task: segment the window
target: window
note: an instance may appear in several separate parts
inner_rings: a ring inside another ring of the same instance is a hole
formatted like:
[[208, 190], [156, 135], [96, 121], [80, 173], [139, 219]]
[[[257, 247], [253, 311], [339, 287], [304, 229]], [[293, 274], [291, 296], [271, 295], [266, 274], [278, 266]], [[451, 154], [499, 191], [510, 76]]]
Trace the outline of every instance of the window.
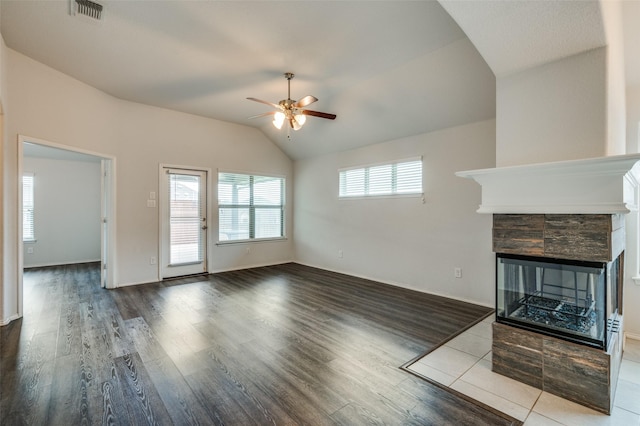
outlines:
[[23, 241], [35, 241], [34, 222], [34, 173], [24, 173], [23, 178]]
[[339, 198], [356, 197], [422, 194], [422, 158], [415, 158], [387, 164], [382, 164], [356, 168], [343, 169], [339, 171]]
[[230, 173], [222, 173], [218, 175], [219, 232], [219, 241], [235, 241], [280, 238], [284, 237], [284, 178]]

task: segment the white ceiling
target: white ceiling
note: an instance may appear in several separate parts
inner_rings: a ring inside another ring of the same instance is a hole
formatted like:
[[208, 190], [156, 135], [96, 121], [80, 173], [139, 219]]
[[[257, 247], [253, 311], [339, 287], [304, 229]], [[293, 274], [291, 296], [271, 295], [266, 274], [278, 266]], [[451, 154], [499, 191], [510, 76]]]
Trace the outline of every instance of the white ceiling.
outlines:
[[[269, 138], [295, 159], [348, 149], [495, 117], [495, 74], [499, 76], [606, 44], [599, 1], [529, 1], [447, 0], [437, 1], [154, 1], [96, 0], [105, 6], [103, 22], [95, 23], [69, 14], [69, 1], [32, 1], [0, 0], [1, 30], [7, 46], [118, 98], [260, 128]], [[254, 97], [273, 102], [286, 98], [285, 71], [295, 72], [291, 95], [295, 100], [310, 93], [320, 100], [308, 108], [338, 114], [335, 122], [310, 116], [304, 128], [287, 138], [286, 130], [276, 131], [267, 117], [251, 120], [247, 117], [269, 111], [271, 107], [244, 99]], [[637, 4], [625, 5], [625, 23], [638, 23]], [[625, 37], [638, 37], [637, 25], [628, 31], [625, 24]], [[626, 74], [639, 68], [630, 59]], [[638, 52], [625, 42], [626, 51]]]
[[[460, 29], [438, 3], [433, 1], [100, 1], [104, 6], [104, 20], [98, 24], [70, 15], [68, 1], [23, 1], [1, 0], [1, 31], [7, 46], [118, 98], [148, 104], [259, 128], [293, 158], [304, 158], [495, 117], [495, 77]], [[286, 98], [285, 71], [295, 72], [291, 95], [295, 100], [310, 93], [320, 100], [309, 109], [338, 114], [335, 121], [310, 117], [302, 130], [297, 132], [275, 131], [268, 118], [248, 120], [249, 116], [269, 111], [269, 106], [249, 101], [245, 97], [254, 97], [273, 102]]]
[[491, 68], [498, 77], [526, 69], [605, 45], [606, 41], [599, 0], [562, 1], [494, 1], [442, 0], [441, 4], [465, 31]]
[[[439, 0], [443, 7], [465, 32], [493, 71], [495, 75], [499, 77], [603, 46], [608, 44], [603, 10], [612, 0], [542, 1], [468, 0]], [[627, 86], [640, 86], [640, 57], [637, 53], [640, 47], [640, 0], [619, 0], [621, 4], [624, 59]]]

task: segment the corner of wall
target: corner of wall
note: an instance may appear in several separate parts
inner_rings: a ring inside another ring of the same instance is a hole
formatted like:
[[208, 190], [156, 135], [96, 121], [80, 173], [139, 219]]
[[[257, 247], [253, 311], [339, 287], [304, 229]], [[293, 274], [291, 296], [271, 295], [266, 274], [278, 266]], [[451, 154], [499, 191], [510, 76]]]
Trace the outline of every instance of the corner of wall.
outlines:
[[626, 153], [626, 122], [625, 77], [624, 42], [622, 7], [622, 1], [601, 1], [601, 7], [607, 43], [606, 81], [607, 87], [607, 150], [606, 155], [620, 155]]

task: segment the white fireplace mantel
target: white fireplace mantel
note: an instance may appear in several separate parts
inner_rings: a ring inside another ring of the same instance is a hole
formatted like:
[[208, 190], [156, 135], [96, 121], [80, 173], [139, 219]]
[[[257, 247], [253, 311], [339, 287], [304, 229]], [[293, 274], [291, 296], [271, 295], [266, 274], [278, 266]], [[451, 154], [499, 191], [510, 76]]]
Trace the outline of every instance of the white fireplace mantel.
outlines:
[[537, 164], [504, 167], [457, 172], [456, 176], [473, 179], [482, 186], [482, 199], [478, 213], [548, 214], [624, 214], [636, 209], [637, 203], [635, 192], [640, 174], [640, 154], [625, 155]]

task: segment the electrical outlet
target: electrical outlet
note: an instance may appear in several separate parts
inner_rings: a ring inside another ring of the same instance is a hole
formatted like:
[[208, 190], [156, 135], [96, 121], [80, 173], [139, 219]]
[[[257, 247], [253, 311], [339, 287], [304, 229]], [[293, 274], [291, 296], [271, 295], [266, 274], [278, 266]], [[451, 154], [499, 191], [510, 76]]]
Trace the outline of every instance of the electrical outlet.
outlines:
[[454, 270], [454, 277], [457, 278], [462, 278], [462, 268], [458, 267], [455, 267]]
[[27, 249], [27, 253], [29, 254], [33, 254], [34, 252], [34, 251], [33, 247], [28, 247]]
[[338, 250], [338, 258], [343, 258], [343, 250]]
[[150, 265], [155, 265], [157, 264], [157, 260], [156, 257], [150, 257], [150, 262], [149, 260]]

